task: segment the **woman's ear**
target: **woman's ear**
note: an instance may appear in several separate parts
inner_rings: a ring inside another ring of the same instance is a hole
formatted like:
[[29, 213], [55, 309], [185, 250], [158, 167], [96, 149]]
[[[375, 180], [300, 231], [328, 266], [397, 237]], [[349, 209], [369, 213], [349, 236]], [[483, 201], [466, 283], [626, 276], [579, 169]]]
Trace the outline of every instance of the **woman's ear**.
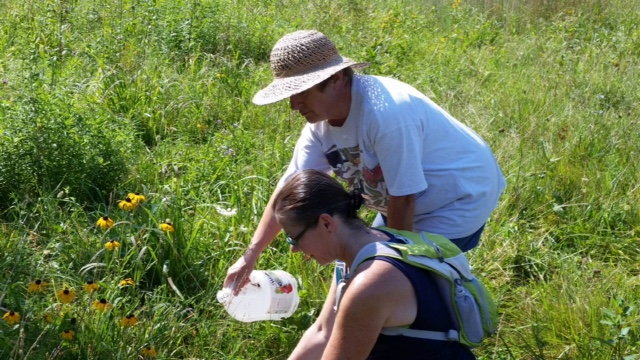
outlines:
[[332, 232], [335, 226], [335, 218], [328, 214], [324, 213], [320, 215], [319, 220], [319, 225]]

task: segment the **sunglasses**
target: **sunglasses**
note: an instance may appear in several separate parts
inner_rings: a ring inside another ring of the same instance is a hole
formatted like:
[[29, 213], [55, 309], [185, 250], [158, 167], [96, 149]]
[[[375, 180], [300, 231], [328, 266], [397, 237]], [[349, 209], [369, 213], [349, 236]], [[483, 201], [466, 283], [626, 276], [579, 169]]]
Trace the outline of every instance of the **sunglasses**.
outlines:
[[285, 232], [286, 239], [287, 243], [293, 246], [298, 246], [299, 242], [306, 232], [309, 229], [315, 224], [313, 223], [312, 223], [308, 225], [297, 235], [292, 237]]

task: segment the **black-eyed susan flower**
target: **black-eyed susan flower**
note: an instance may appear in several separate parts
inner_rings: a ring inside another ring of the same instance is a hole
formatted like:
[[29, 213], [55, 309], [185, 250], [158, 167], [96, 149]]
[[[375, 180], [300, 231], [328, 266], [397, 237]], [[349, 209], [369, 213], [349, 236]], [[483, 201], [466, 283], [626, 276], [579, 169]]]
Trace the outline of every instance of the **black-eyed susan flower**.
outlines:
[[103, 312], [111, 308], [113, 306], [105, 299], [103, 298], [99, 300], [95, 300], [92, 305], [93, 305], [94, 309], [101, 311], [103, 311]]
[[159, 227], [162, 231], [173, 233], [175, 230], [171, 222], [167, 221], [165, 222], [160, 224]]
[[84, 291], [90, 293], [95, 291], [99, 289], [99, 285], [93, 281], [89, 280], [90, 281], [87, 281], [83, 288]]
[[154, 358], [158, 355], [157, 354], [155, 347], [151, 346], [145, 346], [142, 350], [142, 356], [146, 358]]
[[131, 278], [127, 278], [123, 280], [118, 284], [122, 287], [129, 286], [134, 286], [135, 284], [135, 283]]
[[142, 194], [138, 192], [134, 192], [136, 193], [130, 193], [126, 196], [129, 198], [135, 203], [138, 204], [146, 201], [146, 197]]
[[139, 320], [138, 319], [134, 314], [130, 314], [123, 318], [122, 318], [120, 322], [121, 326], [126, 327], [134, 326], [134, 325], [138, 323]]
[[31, 283], [28, 288], [28, 291], [32, 293], [39, 292], [44, 292], [46, 286], [50, 284], [40, 279], [38, 279]]
[[106, 243], [105, 244], [105, 248], [110, 251], [114, 251], [113, 250], [121, 247], [121, 245], [118, 241], [114, 240], [111, 240]]
[[69, 340], [67, 341], [73, 340], [75, 336], [75, 332], [73, 330], [67, 329], [61, 333], [61, 337], [65, 340]]
[[56, 294], [58, 299], [63, 303], [69, 303], [73, 301], [75, 297], [75, 293], [71, 290], [66, 288], [62, 290], [61, 290]]
[[110, 218], [108, 216], [104, 216], [99, 219], [98, 220], [96, 224], [98, 227], [104, 230], [106, 230], [114, 226], [114, 221]]
[[19, 322], [21, 318], [19, 313], [13, 311], [9, 311], [4, 314], [3, 319], [6, 322], [10, 325], [14, 325], [14, 324]]
[[137, 206], [137, 202], [135, 202], [129, 197], [128, 197], [124, 200], [122, 200], [118, 202], [118, 206], [121, 210], [128, 211], [134, 211]]

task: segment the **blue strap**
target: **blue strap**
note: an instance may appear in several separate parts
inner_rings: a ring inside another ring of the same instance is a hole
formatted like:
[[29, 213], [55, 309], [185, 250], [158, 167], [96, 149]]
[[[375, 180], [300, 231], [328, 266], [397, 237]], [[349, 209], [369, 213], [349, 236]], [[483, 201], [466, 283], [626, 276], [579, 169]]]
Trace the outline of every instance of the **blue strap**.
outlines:
[[343, 295], [344, 290], [346, 286], [346, 281], [347, 280], [343, 279], [338, 283], [337, 287], [334, 311], [338, 311], [341, 299]]
[[337, 313], [339, 306], [340, 302], [343, 295], [344, 289], [346, 285], [346, 280], [350, 277], [347, 271], [346, 264], [342, 261], [339, 260], [335, 262], [334, 276], [336, 280], [337, 286], [335, 304], [334, 309]]

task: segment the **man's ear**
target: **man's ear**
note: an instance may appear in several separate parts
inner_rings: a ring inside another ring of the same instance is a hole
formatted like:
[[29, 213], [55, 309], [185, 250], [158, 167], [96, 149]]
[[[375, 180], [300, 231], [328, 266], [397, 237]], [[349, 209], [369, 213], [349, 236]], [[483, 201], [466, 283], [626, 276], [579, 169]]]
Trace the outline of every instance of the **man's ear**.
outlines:
[[342, 71], [339, 71], [331, 76], [331, 84], [335, 86], [338, 85], [339, 85], [343, 82], [344, 78]]

